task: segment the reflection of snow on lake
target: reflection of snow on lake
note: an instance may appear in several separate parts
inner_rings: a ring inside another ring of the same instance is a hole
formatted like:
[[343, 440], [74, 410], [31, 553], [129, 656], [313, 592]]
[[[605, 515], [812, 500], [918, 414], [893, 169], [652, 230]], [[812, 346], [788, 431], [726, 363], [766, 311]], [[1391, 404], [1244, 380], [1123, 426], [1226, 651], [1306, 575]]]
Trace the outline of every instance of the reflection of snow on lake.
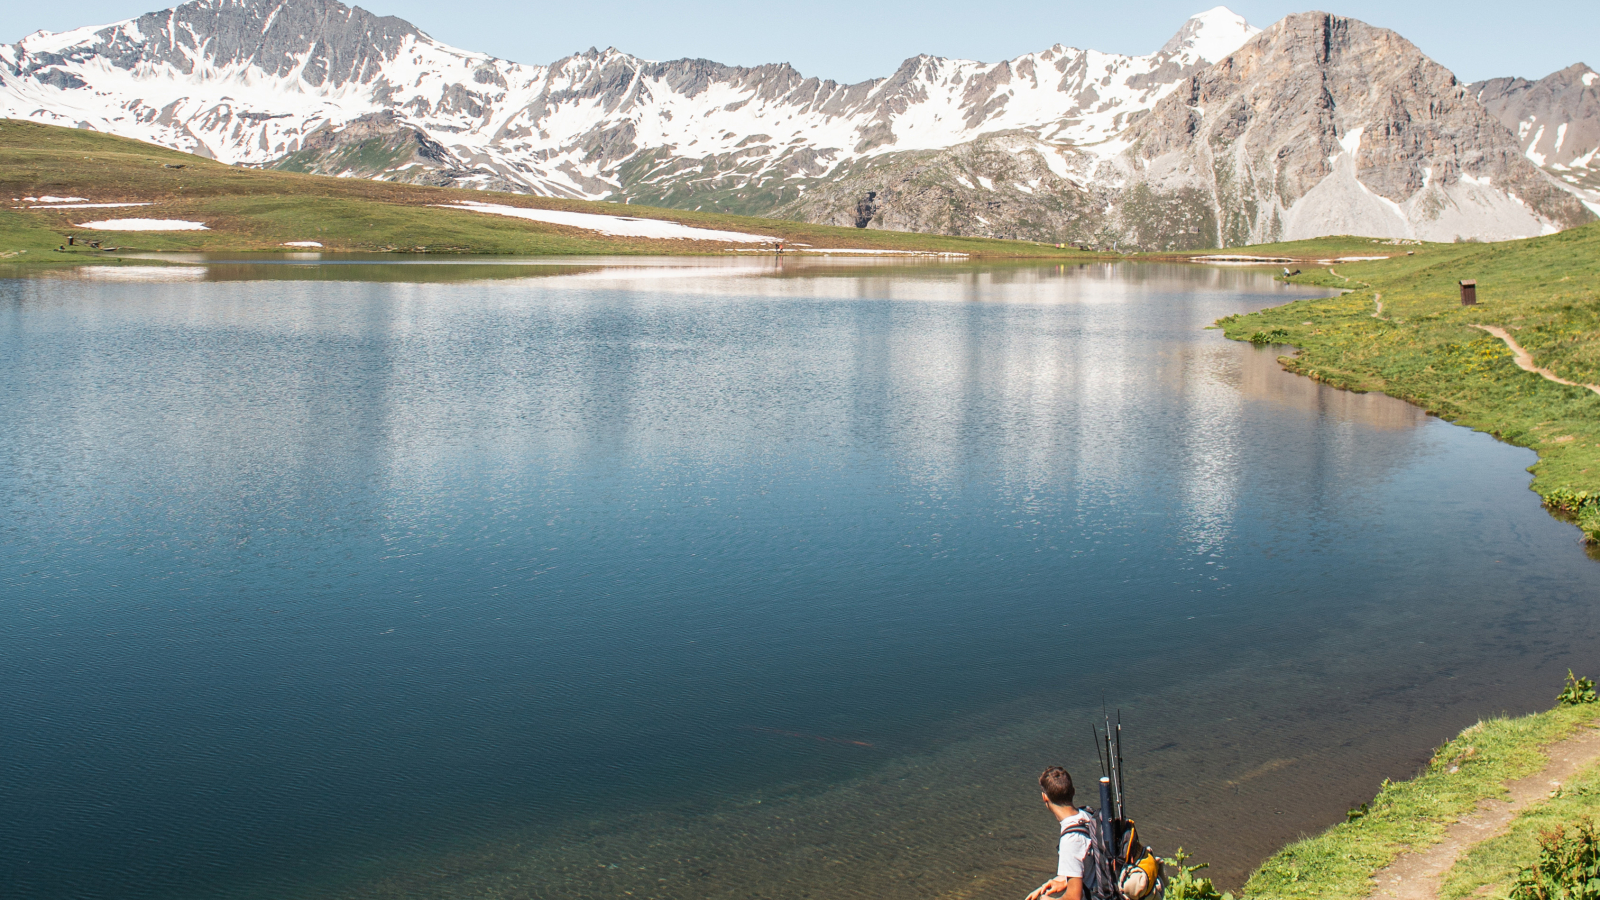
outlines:
[[93, 265], [75, 268], [63, 274], [69, 277], [73, 276], [96, 281], [121, 282], [159, 282], [163, 281], [178, 282], [203, 280], [207, 273], [205, 268], [196, 266], [102, 266]]
[[1181, 354], [1184, 427], [1184, 445], [1174, 448], [1175, 463], [1183, 470], [1185, 531], [1196, 555], [1204, 555], [1221, 548], [1230, 535], [1243, 475], [1239, 446], [1243, 440], [1239, 411], [1244, 399], [1228, 378], [1230, 368], [1237, 368], [1237, 346], [1201, 346], [1185, 349]]
[[667, 220], [541, 209], [470, 201], [460, 202], [440, 207], [523, 219], [578, 228], [612, 236], [638, 237], [657, 239], [681, 239], [741, 243], [775, 243], [778, 239], [771, 236], [694, 227]]

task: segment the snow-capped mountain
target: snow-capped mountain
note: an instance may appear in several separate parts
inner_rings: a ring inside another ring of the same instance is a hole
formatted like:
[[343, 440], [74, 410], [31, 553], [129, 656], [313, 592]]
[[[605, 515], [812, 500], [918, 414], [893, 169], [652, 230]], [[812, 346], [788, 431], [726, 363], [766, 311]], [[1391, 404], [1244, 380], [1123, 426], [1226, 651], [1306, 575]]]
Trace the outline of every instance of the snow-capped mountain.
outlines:
[[442, 45], [408, 23], [329, 0], [197, 0], [120, 23], [56, 34], [38, 33], [0, 49], [6, 72], [0, 103], [8, 116], [109, 131], [236, 163], [266, 164], [302, 150], [313, 136], [377, 114], [389, 125], [417, 129], [448, 151], [449, 158], [406, 163], [456, 171], [455, 181], [589, 199], [629, 193], [630, 183], [661, 181], [690, 168], [737, 169], [746, 182], [822, 175], [845, 160], [899, 150], [947, 147], [996, 130], [1025, 129], [1055, 142], [1092, 143], [1113, 135], [1190, 72], [1238, 47], [1256, 31], [1222, 7], [1194, 17], [1160, 52], [1138, 58], [1059, 46], [996, 64], [922, 56], [908, 60], [892, 76], [849, 86], [803, 76], [785, 64], [742, 69], [701, 60], [647, 61], [614, 50], [582, 52], [547, 66], [526, 66]]
[[1105, 246], [1175, 249], [1241, 245], [1343, 233], [1406, 240], [1504, 239], [1538, 235], [1594, 220], [1594, 214], [1523, 156], [1516, 139], [1445, 69], [1396, 33], [1325, 13], [1302, 13], [1282, 19], [1216, 63], [1194, 72], [1110, 140], [1061, 148], [1024, 133], [990, 135], [937, 153], [902, 153], [842, 166], [833, 177], [779, 213], [840, 225], [871, 216], [896, 229], [1042, 238], [1054, 234]]
[[[1496, 155], [1514, 140], [1439, 67], [1411, 48], [1397, 57], [1380, 30], [1327, 17], [1332, 29], [1274, 27], [1272, 41], [1222, 6], [1190, 18], [1164, 47], [1147, 56], [1125, 56], [1060, 46], [994, 64], [919, 55], [885, 78], [849, 85], [805, 77], [784, 63], [745, 69], [702, 60], [646, 61], [615, 50], [587, 51], [545, 66], [519, 64], [442, 45], [409, 23], [328, 0], [198, 0], [120, 23], [56, 34], [38, 33], [0, 49], [0, 115], [116, 133], [232, 162], [311, 172], [793, 217], [855, 225], [1158, 248], [1328, 233], [1379, 226], [1341, 214], [1338, 203], [1294, 207], [1326, 179], [1403, 204], [1390, 183], [1409, 185], [1424, 168], [1434, 192], [1381, 225], [1383, 234], [1490, 237], [1540, 233], [1591, 217], [1519, 155], [1509, 164]], [[1358, 142], [1405, 126], [1428, 145], [1376, 156]], [[1457, 130], [1443, 136], [1390, 116], [1392, 108], [1427, 119], [1429, 104], [1449, 106]], [[1323, 95], [1349, 107], [1316, 117], [1313, 129], [1271, 111], [1303, 107]], [[1261, 168], [1260, 152], [1298, 153], [1316, 151], [1288, 172]], [[1317, 33], [1340, 40], [1338, 65], [1316, 55]], [[1366, 81], [1382, 84], [1389, 107], [1373, 106], [1358, 88]], [[1349, 179], [1336, 155], [1354, 133], [1358, 140]], [[1219, 182], [1223, 156], [1246, 181]], [[1258, 201], [1270, 195], [1277, 226]]]

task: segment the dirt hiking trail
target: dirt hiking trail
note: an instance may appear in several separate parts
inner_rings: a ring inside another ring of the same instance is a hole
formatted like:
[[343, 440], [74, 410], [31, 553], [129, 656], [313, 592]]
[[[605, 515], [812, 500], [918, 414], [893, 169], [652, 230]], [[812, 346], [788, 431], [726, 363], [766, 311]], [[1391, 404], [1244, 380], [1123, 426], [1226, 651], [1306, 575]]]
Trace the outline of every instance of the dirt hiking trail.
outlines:
[[1539, 772], [1507, 783], [1509, 798], [1481, 799], [1476, 810], [1448, 827], [1442, 840], [1419, 850], [1404, 853], [1375, 875], [1376, 886], [1368, 900], [1435, 900], [1445, 875], [1460, 857], [1477, 844], [1502, 833], [1519, 812], [1546, 798], [1590, 764], [1600, 759], [1600, 729], [1589, 723], [1576, 733], [1547, 747], [1549, 761]]
[[1579, 383], [1559, 377], [1549, 369], [1536, 366], [1530, 353], [1518, 344], [1507, 331], [1498, 327], [1471, 323], [1468, 327], [1484, 331], [1501, 340], [1513, 351], [1516, 365], [1523, 370], [1538, 374], [1550, 381], [1568, 386], [1583, 387], [1600, 395], [1600, 386]]

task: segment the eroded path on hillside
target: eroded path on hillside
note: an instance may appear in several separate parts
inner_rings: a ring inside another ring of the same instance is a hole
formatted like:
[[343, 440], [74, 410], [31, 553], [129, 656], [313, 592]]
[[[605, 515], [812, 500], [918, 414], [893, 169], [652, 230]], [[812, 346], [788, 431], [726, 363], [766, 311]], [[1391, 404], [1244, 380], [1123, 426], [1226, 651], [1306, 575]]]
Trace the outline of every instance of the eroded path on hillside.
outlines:
[[1583, 387], [1600, 395], [1600, 386], [1579, 383], [1562, 378], [1549, 369], [1537, 366], [1529, 352], [1518, 344], [1506, 330], [1495, 326], [1476, 324], [1470, 324], [1469, 327], [1484, 331], [1501, 340], [1513, 351], [1516, 365], [1523, 370], [1538, 374], [1550, 381], [1568, 386]]
[[1369, 900], [1435, 900], [1445, 877], [1456, 861], [1475, 845], [1503, 833], [1517, 815], [1534, 804], [1547, 798], [1590, 764], [1600, 760], [1600, 728], [1587, 724], [1575, 734], [1547, 747], [1549, 762], [1537, 773], [1507, 783], [1509, 797], [1482, 800], [1475, 811], [1448, 827], [1442, 840], [1421, 850], [1404, 853], [1375, 875], [1376, 888], [1369, 896]]

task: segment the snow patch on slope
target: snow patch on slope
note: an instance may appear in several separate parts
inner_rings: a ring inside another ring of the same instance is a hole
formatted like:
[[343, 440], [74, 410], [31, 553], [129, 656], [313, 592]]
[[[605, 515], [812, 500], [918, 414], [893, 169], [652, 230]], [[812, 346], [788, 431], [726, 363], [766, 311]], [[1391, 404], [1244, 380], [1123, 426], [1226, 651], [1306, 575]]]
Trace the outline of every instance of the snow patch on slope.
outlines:
[[76, 224], [76, 227], [104, 231], [180, 231], [209, 230], [204, 223], [195, 221], [164, 219], [136, 218], [102, 220]]
[[541, 209], [465, 201], [459, 204], [439, 205], [443, 208], [505, 216], [568, 226], [598, 232], [606, 235], [655, 239], [683, 239], [743, 243], [771, 243], [779, 240], [773, 237], [744, 233], [700, 228], [669, 221]]

